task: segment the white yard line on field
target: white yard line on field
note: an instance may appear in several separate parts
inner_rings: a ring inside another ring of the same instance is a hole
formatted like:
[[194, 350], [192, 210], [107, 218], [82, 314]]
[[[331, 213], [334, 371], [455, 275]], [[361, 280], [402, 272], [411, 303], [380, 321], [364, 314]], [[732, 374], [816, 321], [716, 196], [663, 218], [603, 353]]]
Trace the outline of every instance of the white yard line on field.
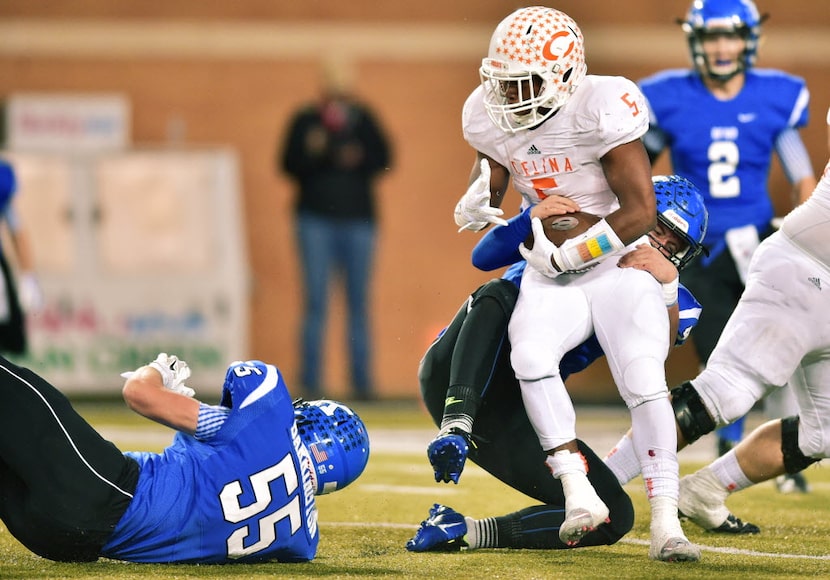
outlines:
[[[822, 561], [830, 561], [830, 555], [810, 555], [804, 554], [770, 553], [735, 548], [712, 546], [708, 546], [698, 543], [697, 545], [704, 551], [724, 554], [763, 558], [800, 559]], [[369, 527], [376, 528], [400, 529], [413, 530], [417, 528], [415, 524], [390, 523], [344, 522], [321, 522], [321, 526], [367, 528]], [[647, 546], [651, 543], [647, 540], [634, 538], [623, 538], [618, 543]]]

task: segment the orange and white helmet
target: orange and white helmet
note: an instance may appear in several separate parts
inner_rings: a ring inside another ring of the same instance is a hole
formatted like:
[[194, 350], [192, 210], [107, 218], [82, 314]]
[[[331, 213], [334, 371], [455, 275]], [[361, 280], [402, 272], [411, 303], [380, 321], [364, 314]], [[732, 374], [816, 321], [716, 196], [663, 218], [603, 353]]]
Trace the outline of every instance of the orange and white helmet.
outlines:
[[584, 77], [587, 70], [585, 59], [583, 35], [575, 21], [563, 12], [551, 8], [535, 6], [519, 9], [511, 14], [498, 25], [491, 39], [487, 58], [483, 59], [480, 73], [486, 110], [494, 123], [505, 132], [513, 133], [536, 126], [554, 114], [568, 100]]

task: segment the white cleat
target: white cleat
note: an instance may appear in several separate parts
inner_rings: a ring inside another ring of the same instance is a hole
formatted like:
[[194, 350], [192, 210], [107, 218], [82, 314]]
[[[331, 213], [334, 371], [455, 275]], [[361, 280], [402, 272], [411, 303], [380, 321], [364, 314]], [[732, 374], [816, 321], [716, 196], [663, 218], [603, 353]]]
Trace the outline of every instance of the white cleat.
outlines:
[[568, 546], [574, 546], [580, 542], [584, 536], [593, 531], [601, 524], [609, 521], [609, 509], [599, 497], [596, 491], [587, 478], [584, 457], [579, 453], [571, 453], [565, 450], [560, 450], [547, 458], [546, 462], [551, 470], [552, 475], [561, 481], [562, 486], [565, 497], [565, 519], [559, 528], [559, 539]]
[[677, 515], [677, 507], [672, 497], [658, 496], [651, 499], [652, 517], [650, 529], [651, 533], [651, 541], [649, 551], [649, 559], [666, 562], [696, 562], [700, 560], [701, 555], [699, 547], [692, 543], [686, 538]]
[[704, 468], [693, 474], [681, 478], [679, 488], [678, 511], [697, 525], [707, 530], [716, 530], [725, 523], [731, 514], [725, 504], [728, 493], [710, 469]]
[[652, 541], [649, 551], [649, 559], [667, 562], [696, 562], [700, 560], [701, 554], [699, 547], [692, 543], [682, 535], [678, 537], [671, 537], [663, 541]]
[[581, 541], [583, 537], [597, 528], [600, 524], [610, 522], [609, 517], [609, 510], [605, 504], [596, 495], [594, 500], [573, 508], [566, 510], [566, 517], [559, 529], [559, 536], [560, 540], [569, 546], [575, 546]]

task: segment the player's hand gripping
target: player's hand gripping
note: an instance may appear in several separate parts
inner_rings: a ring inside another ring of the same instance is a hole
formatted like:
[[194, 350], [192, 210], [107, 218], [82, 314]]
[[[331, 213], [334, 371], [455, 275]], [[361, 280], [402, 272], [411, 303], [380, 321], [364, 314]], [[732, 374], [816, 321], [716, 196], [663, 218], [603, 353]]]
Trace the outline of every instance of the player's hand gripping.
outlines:
[[[164, 388], [182, 395], [189, 397], [194, 397], [195, 391], [191, 388], [186, 386], [184, 382], [190, 377], [191, 371], [186, 362], [179, 359], [174, 355], [169, 355], [165, 353], [159, 353], [156, 359], [147, 365], [153, 368], [159, 372], [161, 376]], [[133, 375], [135, 371], [129, 371], [121, 374], [122, 377], [129, 378]]]
[[678, 296], [679, 276], [677, 268], [661, 251], [650, 244], [638, 244], [635, 249], [623, 255], [618, 262], [618, 267], [624, 268], [628, 267], [649, 272], [657, 281], [661, 283], [665, 304], [669, 307], [677, 303]]
[[546, 197], [533, 206], [530, 211], [531, 218], [537, 217], [542, 220], [555, 215], [563, 215], [575, 212], [579, 212], [582, 208], [573, 199], [558, 195], [553, 194]]
[[559, 249], [545, 235], [541, 220], [535, 216], [531, 221], [531, 225], [534, 238], [532, 249], [528, 249], [524, 244], [519, 245], [519, 252], [529, 265], [547, 277], [554, 278], [561, 274], [562, 271], [555, 262], [556, 258], [559, 253]]
[[648, 272], [659, 282], [665, 284], [671, 283], [678, 278], [678, 272], [676, 266], [658, 249], [649, 244], [638, 244], [635, 249], [628, 252], [621, 257], [617, 265], [622, 268], [632, 268]]
[[541, 219], [535, 217], [530, 221], [534, 238], [533, 249], [528, 249], [523, 243], [519, 247], [519, 252], [529, 265], [544, 275], [550, 278], [555, 278], [561, 274], [578, 274], [586, 272], [596, 266], [599, 261], [593, 260], [586, 264], [573, 264], [564, 250], [568, 245], [573, 244], [575, 240], [567, 240], [562, 247], [558, 247], [549, 240], [545, 234]]
[[478, 232], [490, 223], [505, 226], [509, 224], [502, 218], [503, 210], [490, 205], [491, 194], [490, 189], [490, 182], [491, 172], [489, 163], [487, 159], [482, 159], [480, 165], [481, 170], [479, 176], [469, 187], [467, 191], [457, 203], [454, 213], [455, 222], [459, 227], [459, 232], [467, 229]]

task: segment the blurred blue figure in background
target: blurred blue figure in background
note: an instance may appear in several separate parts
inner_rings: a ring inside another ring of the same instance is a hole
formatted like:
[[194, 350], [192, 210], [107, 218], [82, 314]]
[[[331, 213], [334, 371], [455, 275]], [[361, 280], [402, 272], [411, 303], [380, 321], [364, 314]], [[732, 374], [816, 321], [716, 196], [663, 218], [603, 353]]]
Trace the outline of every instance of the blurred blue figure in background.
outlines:
[[[816, 184], [811, 161], [798, 131], [808, 123], [809, 93], [804, 80], [781, 71], [755, 68], [763, 18], [752, 0], [696, 0], [681, 23], [688, 43], [693, 67], [664, 71], [639, 82], [651, 111], [650, 128], [643, 140], [652, 161], [669, 148], [673, 172], [690, 180], [700, 188], [711, 216], [706, 241], [709, 254], [682, 272], [681, 281], [698, 299], [704, 308], [693, 341], [700, 363], [704, 367], [744, 289], [749, 261], [760, 241], [771, 234], [774, 210], [767, 184], [774, 151], [792, 187], [792, 206], [806, 201]], [[718, 454], [728, 451], [743, 435], [743, 419], [718, 431]], [[782, 405], [778, 410], [767, 410], [775, 418], [787, 415]]]
[[12, 202], [17, 192], [17, 180], [13, 167], [5, 159], [0, 159], [0, 218], [6, 225], [13, 248], [16, 267], [19, 276], [15, 276], [12, 266], [6, 254], [7, 248], [3, 248], [0, 252], [0, 316], [0, 352], [12, 355], [22, 355], [27, 353], [28, 345], [25, 318], [25, 312], [37, 312], [43, 307], [43, 296], [37, 279], [33, 271], [33, 263], [28, 238]]

